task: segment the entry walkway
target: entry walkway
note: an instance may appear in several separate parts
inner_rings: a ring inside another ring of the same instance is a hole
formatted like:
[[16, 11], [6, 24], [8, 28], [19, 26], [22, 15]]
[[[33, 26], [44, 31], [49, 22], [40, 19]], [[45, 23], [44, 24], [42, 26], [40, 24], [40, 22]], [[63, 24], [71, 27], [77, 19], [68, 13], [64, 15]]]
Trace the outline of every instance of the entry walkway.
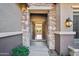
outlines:
[[32, 44], [30, 48], [30, 52], [29, 56], [50, 56], [48, 55], [53, 56], [57, 56], [56, 52], [54, 51], [50, 52], [52, 51], [48, 51], [50, 50], [48, 49], [46, 44], [44, 43], [46, 42], [32, 42]]
[[32, 42], [32, 44], [30, 48], [30, 56], [49, 56], [48, 49], [44, 42]]

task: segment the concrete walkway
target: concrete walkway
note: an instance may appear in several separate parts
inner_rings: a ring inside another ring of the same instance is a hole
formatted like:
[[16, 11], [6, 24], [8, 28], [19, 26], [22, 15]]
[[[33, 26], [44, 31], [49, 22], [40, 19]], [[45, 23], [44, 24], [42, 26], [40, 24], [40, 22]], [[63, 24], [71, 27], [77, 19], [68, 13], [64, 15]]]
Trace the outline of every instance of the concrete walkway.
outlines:
[[59, 55], [55, 52], [57, 51], [51, 50], [49, 50], [49, 55], [52, 56], [57, 56]]
[[44, 43], [46, 42], [32, 42], [32, 44], [30, 48], [30, 52], [29, 56], [57, 56], [57, 54], [54, 50], [50, 50], [48, 49], [46, 44]]
[[29, 56], [49, 56], [48, 49], [46, 45], [45, 46], [44, 42], [33, 42], [33, 43], [30, 48], [30, 52]]

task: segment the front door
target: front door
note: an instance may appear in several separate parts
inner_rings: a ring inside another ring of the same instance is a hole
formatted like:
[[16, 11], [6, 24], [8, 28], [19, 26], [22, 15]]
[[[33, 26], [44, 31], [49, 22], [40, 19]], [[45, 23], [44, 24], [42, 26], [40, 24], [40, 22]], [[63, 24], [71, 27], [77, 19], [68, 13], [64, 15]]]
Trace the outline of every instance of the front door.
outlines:
[[36, 23], [35, 26], [35, 39], [40, 40], [43, 38], [42, 35], [42, 23]]

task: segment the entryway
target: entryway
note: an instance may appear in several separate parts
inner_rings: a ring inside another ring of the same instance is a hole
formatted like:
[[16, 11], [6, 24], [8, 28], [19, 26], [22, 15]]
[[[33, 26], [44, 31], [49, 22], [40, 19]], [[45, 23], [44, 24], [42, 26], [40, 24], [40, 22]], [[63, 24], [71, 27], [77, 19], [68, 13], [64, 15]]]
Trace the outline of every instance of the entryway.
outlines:
[[31, 45], [46, 45], [47, 37], [47, 14], [32, 14], [31, 12], [30, 16], [31, 22], [31, 35], [32, 33]]
[[[31, 48], [33, 46], [36, 50], [36, 47], [34, 46], [41, 47], [39, 46], [44, 46], [48, 49], [50, 50], [54, 50], [55, 46], [54, 42], [55, 42], [54, 38], [55, 40], [54, 32], [56, 29], [56, 17], [55, 19], [56, 15], [56, 14], [55, 10], [56, 12], [55, 6], [56, 8], [55, 4], [42, 4], [44, 5], [38, 4], [28, 4], [29, 8], [28, 6], [27, 11], [24, 10], [23, 17], [23, 23], [22, 27], [23, 33], [23, 45], [28, 47]], [[41, 50], [42, 50], [42, 48], [38, 48]], [[34, 19], [34, 20], [31, 19], [35, 18]], [[34, 24], [35, 23], [37, 24]]]
[[30, 51], [31, 51], [30, 55], [41, 56], [48, 56], [49, 55], [48, 51], [47, 42], [47, 14], [40, 14], [36, 13], [38, 14], [31, 13], [30, 15], [31, 23], [31, 31], [32, 35], [31, 44]]

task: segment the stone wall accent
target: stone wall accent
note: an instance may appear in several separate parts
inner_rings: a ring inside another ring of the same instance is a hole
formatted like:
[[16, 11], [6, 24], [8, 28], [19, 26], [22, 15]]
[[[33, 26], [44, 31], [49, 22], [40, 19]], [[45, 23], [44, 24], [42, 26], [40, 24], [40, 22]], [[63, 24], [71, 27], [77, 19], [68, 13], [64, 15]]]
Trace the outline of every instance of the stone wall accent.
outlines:
[[55, 49], [55, 37], [54, 33], [56, 29], [56, 5], [52, 4], [51, 9], [50, 11], [49, 9], [48, 18], [48, 39], [49, 49]]
[[23, 45], [27, 47], [31, 46], [30, 45], [30, 32], [29, 34], [30, 30], [30, 22], [29, 18], [30, 16], [28, 10], [27, 12], [23, 12], [22, 17], [22, 26], [23, 38]]
[[[55, 37], [54, 32], [56, 29], [56, 5], [54, 4], [47, 4], [49, 5], [44, 4], [40, 5], [42, 4], [34, 4], [34, 6], [41, 6], [39, 5], [43, 6], [47, 6], [51, 8], [51, 9], [47, 11], [49, 11], [48, 14], [48, 35], [47, 33], [48, 37], [47, 41], [48, 43], [49, 49], [55, 49]], [[23, 12], [22, 20], [22, 24], [23, 38], [23, 44], [24, 46], [28, 46], [29, 48], [30, 44], [31, 34], [31, 28], [30, 30], [31, 26], [30, 18], [30, 14], [29, 10], [26, 12], [27, 11]], [[28, 5], [31, 6], [31, 4]], [[32, 5], [33, 7], [33, 4]]]

